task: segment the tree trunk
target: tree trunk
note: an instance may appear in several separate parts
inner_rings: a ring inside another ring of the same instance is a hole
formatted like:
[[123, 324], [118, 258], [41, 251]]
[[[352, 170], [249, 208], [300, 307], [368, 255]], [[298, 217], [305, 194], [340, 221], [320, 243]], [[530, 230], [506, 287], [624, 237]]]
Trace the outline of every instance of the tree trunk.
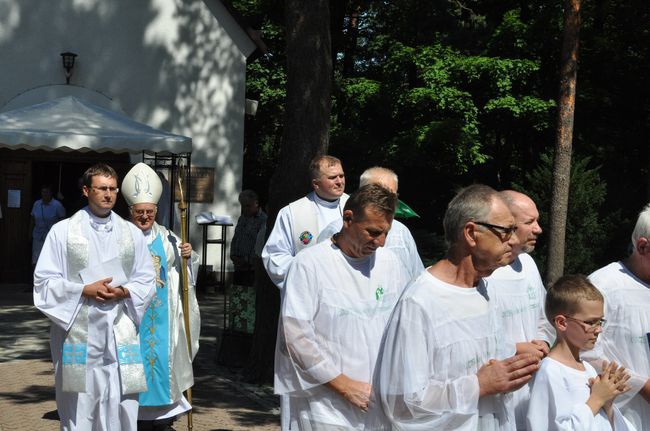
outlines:
[[573, 128], [574, 122], [576, 81], [577, 74], [580, 20], [580, 0], [566, 0], [564, 20], [563, 41], [561, 56], [560, 85], [560, 91], [558, 103], [558, 119], [553, 177], [553, 184], [550, 217], [550, 230], [548, 260], [546, 279], [547, 283], [551, 283], [558, 279], [563, 274], [565, 257], [565, 239], [569, 192]]
[[349, 19], [347, 29], [347, 36], [345, 40], [345, 46], [343, 58], [343, 65], [342, 76], [346, 78], [354, 75], [354, 68], [355, 54], [357, 45], [359, 20], [362, 6], [360, 1], [352, 1]]
[[[329, 0], [285, 0], [287, 58], [287, 91], [282, 146], [280, 150], [278, 166], [270, 182], [269, 193], [267, 235], [272, 230], [279, 209], [310, 191], [308, 167], [311, 158], [326, 152], [329, 139], [331, 101], [332, 71]], [[256, 285], [256, 322], [248, 374], [249, 380], [267, 382], [273, 379], [273, 359], [280, 302], [278, 290], [264, 272], [258, 275]]]

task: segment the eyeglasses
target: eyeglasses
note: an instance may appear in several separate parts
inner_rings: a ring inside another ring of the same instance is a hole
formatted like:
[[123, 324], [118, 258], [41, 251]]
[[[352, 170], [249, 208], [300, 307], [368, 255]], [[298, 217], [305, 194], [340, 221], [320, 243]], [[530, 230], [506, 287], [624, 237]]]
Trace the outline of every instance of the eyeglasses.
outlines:
[[593, 332], [598, 329], [597, 328], [601, 327], [601, 328], [605, 326], [606, 322], [607, 322], [606, 319], [598, 319], [591, 321], [586, 321], [574, 318], [570, 316], [565, 316], [566, 320], [571, 320], [579, 323], [583, 325], [586, 325], [585, 330], [588, 332]]
[[92, 186], [90, 187], [96, 191], [104, 193], [108, 192], [113, 193], [118, 193], [119, 191], [119, 187], [99, 186], [100, 187], [94, 186]]
[[142, 216], [146, 214], [146, 216], [150, 217], [154, 215], [155, 215], [156, 211], [155, 209], [136, 209], [131, 211], [138, 216]]
[[484, 222], [474, 221], [475, 224], [485, 227], [489, 229], [499, 237], [501, 241], [507, 241], [511, 238], [513, 233], [517, 230], [517, 226], [515, 225], [507, 227], [488, 223]]

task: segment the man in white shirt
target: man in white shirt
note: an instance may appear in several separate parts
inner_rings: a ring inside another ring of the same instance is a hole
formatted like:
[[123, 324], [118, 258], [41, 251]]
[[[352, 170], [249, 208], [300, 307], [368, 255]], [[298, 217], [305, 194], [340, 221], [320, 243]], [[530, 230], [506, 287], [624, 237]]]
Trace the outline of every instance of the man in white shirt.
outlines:
[[[534, 250], [538, 235], [543, 232], [539, 224], [539, 213], [533, 200], [524, 194], [510, 189], [499, 193], [508, 206], [514, 218], [517, 229], [515, 233], [519, 242], [512, 247], [512, 259], [509, 264], [495, 270], [490, 277], [485, 278], [489, 300], [497, 309], [504, 332], [516, 346], [517, 353], [530, 353], [541, 359], [548, 354], [549, 350], [555, 339], [555, 331], [545, 315], [544, 310], [546, 291], [535, 262], [529, 254]], [[526, 430], [526, 415], [530, 393], [530, 384], [526, 384], [514, 393], [514, 402], [518, 430]]]
[[503, 336], [496, 311], [486, 298], [482, 279], [512, 260], [512, 248], [517, 242], [514, 220], [506, 204], [492, 188], [482, 185], [472, 185], [460, 191], [449, 204], [444, 219], [445, 237], [449, 245], [446, 257], [430, 267], [408, 286], [399, 301], [386, 331], [376, 375], [379, 395], [384, 412], [397, 430], [430, 430], [435, 429], [472, 430], [515, 430], [515, 421], [510, 392], [527, 383], [538, 368], [538, 359], [531, 354], [515, 355], [515, 347]]
[[616, 398], [616, 404], [627, 419], [640, 431], [650, 431], [650, 203], [639, 214], [632, 236], [632, 254], [624, 260], [612, 263], [593, 272], [588, 278], [599, 289], [605, 299], [605, 318], [607, 322], [603, 327], [593, 350], [584, 353], [583, 357], [591, 363], [597, 371], [601, 369], [602, 360], [614, 361], [625, 367], [631, 376], [628, 384], [632, 389]]
[[151, 258], [142, 234], [136, 227], [112, 212], [118, 194], [117, 175], [109, 165], [98, 164], [85, 171], [83, 191], [88, 200], [88, 206], [53, 226], [46, 239], [34, 273], [34, 303], [51, 321], [51, 347], [55, 373], [56, 402], [62, 430], [102, 430], [135, 431], [137, 427], [138, 393], [146, 390], [138, 333], [138, 329], [145, 310], [155, 294], [155, 274]]
[[371, 399], [373, 370], [385, 325], [407, 280], [399, 262], [390, 250], [383, 248], [393, 217], [397, 199], [395, 194], [378, 185], [373, 184], [361, 188], [351, 195], [344, 209], [342, 230], [330, 239], [304, 251], [296, 256], [287, 276], [280, 321], [280, 335], [277, 342], [275, 366], [275, 392], [290, 397], [290, 422], [292, 430], [350, 429], [363, 430], [377, 430], [386, 425], [378, 405]]
[[340, 159], [331, 156], [325, 155], [314, 158], [310, 164], [311, 183], [313, 191], [306, 196], [282, 208], [279, 212], [272, 230], [262, 252], [262, 258], [269, 277], [282, 291], [285, 277], [293, 259], [299, 251], [316, 244], [318, 236], [321, 230], [334, 220], [342, 217], [344, 204], [349, 196], [344, 193], [345, 185], [345, 177]]
[[[400, 260], [407, 272], [409, 279], [417, 278], [424, 269], [422, 261], [418, 253], [416, 244], [409, 230], [404, 224], [397, 220], [393, 220], [391, 228], [386, 239], [385, 248], [392, 250]], [[398, 177], [392, 170], [381, 167], [371, 167], [361, 174], [359, 188], [369, 184], [377, 184], [381, 185], [390, 191], [397, 194], [398, 188]], [[330, 239], [335, 233], [340, 231], [343, 221], [341, 217], [328, 225], [321, 233], [318, 238], [318, 242]]]

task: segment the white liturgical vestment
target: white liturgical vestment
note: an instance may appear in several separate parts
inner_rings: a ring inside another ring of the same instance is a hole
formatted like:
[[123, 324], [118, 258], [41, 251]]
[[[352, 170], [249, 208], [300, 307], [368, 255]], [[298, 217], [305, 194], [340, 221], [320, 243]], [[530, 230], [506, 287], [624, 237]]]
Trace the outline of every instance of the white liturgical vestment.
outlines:
[[[145, 310], [155, 293], [155, 275], [152, 261], [141, 231], [114, 213], [104, 219], [94, 217], [86, 208], [79, 211], [81, 232], [88, 242], [88, 268], [118, 257], [120, 252], [118, 239], [122, 235], [131, 235], [133, 247], [133, 264], [131, 273], [126, 275], [128, 282], [121, 285], [129, 290], [131, 296], [125, 300], [101, 302], [82, 296], [84, 285], [77, 274], [68, 273], [71, 263], [68, 254], [68, 232], [78, 215], [55, 224], [48, 234], [34, 273], [34, 303], [51, 321], [51, 350], [55, 371], [56, 400], [62, 430], [99, 430], [136, 431], [139, 394], [122, 395], [122, 380], [125, 376], [120, 376], [114, 329], [117, 314], [122, 310], [135, 326], [139, 325]], [[62, 378], [63, 363], [62, 359], [64, 339], [77, 318], [85, 303], [87, 305], [86, 392], [64, 392]]]
[[[416, 245], [412, 235], [409, 230], [404, 224], [397, 220], [392, 220], [391, 228], [386, 238], [384, 247], [391, 250], [400, 260], [407, 273], [407, 277], [411, 280], [418, 277], [424, 269], [422, 261], [418, 253]], [[341, 230], [343, 225], [343, 218], [337, 218], [328, 225], [320, 234], [318, 238], [318, 242], [322, 242], [330, 239], [333, 235]]]
[[371, 256], [355, 259], [347, 256], [331, 242], [323, 242], [298, 254], [287, 276], [285, 297], [282, 305], [280, 330], [276, 350], [275, 393], [290, 395], [291, 431], [305, 430], [362, 429], [373, 430], [381, 428], [381, 410], [373, 399], [367, 412], [357, 408], [325, 384], [342, 374], [354, 380], [371, 384], [376, 360], [383, 332], [392, 310], [407, 281], [395, 256], [388, 250], [379, 247]]
[[[315, 192], [311, 192], [304, 198], [282, 208], [279, 212], [272, 230], [262, 251], [262, 258], [266, 271], [273, 282], [282, 290], [288, 270], [299, 249], [295, 242], [301, 242], [303, 248], [316, 244], [320, 230], [337, 218], [342, 218], [343, 209], [348, 196], [344, 194], [341, 198], [331, 202], [321, 199]], [[295, 204], [306, 199], [311, 205], [306, 205], [307, 211], [301, 214], [295, 214], [299, 209]]]
[[[540, 274], [534, 261], [530, 255], [524, 253], [519, 255], [511, 264], [497, 269], [488, 277], [484, 279], [491, 305], [496, 307], [505, 334], [513, 343], [528, 342], [536, 339], [547, 342], [549, 347], [553, 345], [555, 338], [555, 330], [546, 317], [544, 309], [546, 293]], [[530, 388], [530, 383], [514, 392], [514, 402], [518, 429], [526, 430], [526, 414]]]
[[590, 281], [596, 286], [603, 295], [605, 300], [604, 317], [607, 321], [592, 351], [582, 353], [582, 358], [588, 361], [599, 371], [603, 359], [615, 362], [625, 367], [632, 377], [628, 382], [631, 390], [619, 396], [615, 401], [622, 413], [640, 431], [650, 431], [650, 405], [639, 392], [650, 377], [650, 286], [637, 278], [620, 262], [614, 262], [596, 271], [589, 276]]
[[425, 271], [405, 291], [397, 305], [388, 325], [378, 363], [377, 388], [384, 412], [392, 422], [393, 429], [414, 431], [435, 430], [515, 430], [515, 420], [511, 394], [500, 394], [479, 398], [480, 389], [477, 374], [479, 368], [491, 359], [505, 359], [515, 354], [515, 348], [501, 332], [498, 317], [479, 289], [458, 287], [444, 282]]
[[584, 371], [571, 368], [547, 356], [542, 362], [539, 371], [535, 374], [532, 388], [527, 416], [528, 431], [613, 431], [634, 431], [635, 429], [621, 414], [618, 408], [614, 407], [614, 427], [613, 429], [603, 408], [595, 415], [586, 403], [590, 395], [589, 379], [597, 376], [596, 370], [587, 363], [583, 362]]

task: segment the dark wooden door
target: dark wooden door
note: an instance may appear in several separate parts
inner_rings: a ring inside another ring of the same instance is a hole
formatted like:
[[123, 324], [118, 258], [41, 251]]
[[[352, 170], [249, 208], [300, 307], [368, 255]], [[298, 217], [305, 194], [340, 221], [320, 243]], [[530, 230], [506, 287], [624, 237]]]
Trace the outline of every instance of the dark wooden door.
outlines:
[[[2, 217], [0, 221], [0, 247], [0, 282], [7, 283], [29, 283], [32, 277], [31, 268], [31, 244], [28, 231], [29, 227], [31, 208], [33, 200], [31, 178], [31, 162], [27, 160], [14, 160], [2, 158], [0, 162], [0, 203], [2, 211]], [[8, 208], [8, 202], [9, 194], [17, 190], [20, 194], [19, 208]]]

